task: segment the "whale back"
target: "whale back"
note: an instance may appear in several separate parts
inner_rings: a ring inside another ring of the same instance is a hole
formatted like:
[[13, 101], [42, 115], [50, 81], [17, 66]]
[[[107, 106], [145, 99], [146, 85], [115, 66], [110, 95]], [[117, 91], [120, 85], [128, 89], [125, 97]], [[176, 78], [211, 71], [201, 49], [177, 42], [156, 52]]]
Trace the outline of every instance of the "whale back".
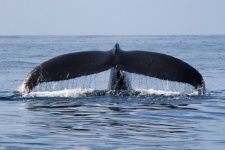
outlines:
[[128, 76], [125, 74], [127, 73], [121, 70], [116, 67], [112, 67], [110, 71], [109, 83], [108, 84], [108, 89], [111, 90], [119, 91], [124, 90], [132, 90], [132, 87], [129, 80]]

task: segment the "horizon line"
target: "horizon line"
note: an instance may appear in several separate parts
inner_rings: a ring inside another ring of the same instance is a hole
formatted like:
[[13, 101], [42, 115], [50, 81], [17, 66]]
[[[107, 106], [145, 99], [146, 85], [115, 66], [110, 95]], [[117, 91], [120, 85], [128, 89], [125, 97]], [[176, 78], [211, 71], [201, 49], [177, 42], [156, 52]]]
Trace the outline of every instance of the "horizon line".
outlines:
[[1, 37], [4, 36], [224, 36], [225, 34], [8, 34], [4, 35], [0, 35]]

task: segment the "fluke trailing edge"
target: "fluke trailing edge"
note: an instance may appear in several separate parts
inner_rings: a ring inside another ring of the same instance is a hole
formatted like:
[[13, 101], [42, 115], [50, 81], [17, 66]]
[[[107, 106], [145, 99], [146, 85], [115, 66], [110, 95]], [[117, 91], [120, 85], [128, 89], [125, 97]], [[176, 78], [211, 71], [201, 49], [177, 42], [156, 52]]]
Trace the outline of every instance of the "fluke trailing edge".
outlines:
[[112, 50], [106, 51], [93, 51], [77, 52], [58, 56], [47, 61], [34, 68], [28, 75], [24, 83], [26, 92], [31, 92], [33, 88], [43, 82], [66, 80], [78, 77], [92, 74], [101, 72], [107, 70], [111, 68], [111, 75], [109, 84], [109, 88], [113, 90], [130, 90], [131, 88], [129, 81], [126, 76], [124, 71], [132, 73], [140, 74], [161, 79], [191, 84], [195, 89], [203, 91], [204, 94], [205, 86], [204, 81], [202, 75], [194, 68], [188, 64], [183, 61], [168, 55], [163, 54], [154, 52], [142, 51], [124, 51], [120, 49], [119, 44], [116, 44]]

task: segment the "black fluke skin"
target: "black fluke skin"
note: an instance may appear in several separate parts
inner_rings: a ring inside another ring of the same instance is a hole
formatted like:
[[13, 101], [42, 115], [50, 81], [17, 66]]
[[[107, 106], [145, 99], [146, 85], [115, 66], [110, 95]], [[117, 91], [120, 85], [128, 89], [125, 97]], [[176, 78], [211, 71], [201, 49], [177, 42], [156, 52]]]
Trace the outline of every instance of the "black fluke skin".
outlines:
[[200, 90], [204, 93], [205, 89], [204, 81], [202, 75], [194, 68], [188, 64], [183, 61], [171, 56], [164, 54], [154, 52], [142, 51], [125, 51], [121, 50], [119, 44], [116, 44], [112, 50], [106, 51], [93, 51], [77, 52], [58, 56], [47, 61], [43, 63], [36, 67], [30, 72], [25, 80], [25, 88], [26, 92], [31, 92], [33, 88], [43, 82], [47, 82], [65, 80], [82, 76], [98, 73], [107, 70], [111, 68], [111, 73], [109, 85], [109, 89], [114, 90], [130, 90], [131, 88], [129, 81], [124, 71], [132, 73], [140, 74], [161, 79], [191, 84], [195, 89]]

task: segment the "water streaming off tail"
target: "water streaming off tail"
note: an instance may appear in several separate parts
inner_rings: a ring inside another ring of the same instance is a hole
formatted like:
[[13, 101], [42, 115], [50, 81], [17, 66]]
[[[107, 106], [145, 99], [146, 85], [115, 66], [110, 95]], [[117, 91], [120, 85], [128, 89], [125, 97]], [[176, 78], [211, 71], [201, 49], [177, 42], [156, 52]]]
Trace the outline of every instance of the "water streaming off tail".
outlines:
[[[79, 96], [85, 93], [90, 93], [97, 90], [98, 91], [100, 90], [105, 91], [109, 90], [108, 87], [109, 80], [110, 76], [110, 70], [108, 70], [97, 74], [95, 74], [81, 77], [64, 81], [54, 82], [43, 83], [34, 88], [33, 92], [37, 93], [38, 91], [39, 93], [39, 97], [41, 92], [45, 92], [44, 96], [45, 95], [50, 93], [48, 92], [57, 92], [56, 95], [52, 93], [51, 94], [52, 96], [56, 96], [59, 94], [66, 93], [66, 96], [70, 95], [71, 96]], [[140, 92], [142, 94], [162, 94], [166, 95], [175, 94], [192, 94], [194, 90], [194, 89], [191, 85], [182, 83], [174, 82], [166, 80], [161, 80], [159, 79], [137, 74], [131, 73], [126, 73], [133, 90]]]
[[109, 70], [107, 71], [106, 71], [99, 73], [86, 76], [79, 77], [74, 79], [67, 80], [56, 82], [51, 82], [43, 83], [39, 85], [33, 89], [34, 92], [51, 91], [56, 91], [68, 89], [87, 89], [102, 90], [106, 90], [108, 86], [108, 83], [110, 74]]
[[153, 89], [157, 91], [165, 91], [176, 92], [181, 93], [190, 94], [194, 92], [194, 87], [188, 84], [184, 83], [177, 82], [165, 80], [163, 80], [156, 78], [146, 76], [142, 75], [134, 74], [135, 73], [131, 73], [128, 75], [133, 89], [138, 90], [146, 90]]

